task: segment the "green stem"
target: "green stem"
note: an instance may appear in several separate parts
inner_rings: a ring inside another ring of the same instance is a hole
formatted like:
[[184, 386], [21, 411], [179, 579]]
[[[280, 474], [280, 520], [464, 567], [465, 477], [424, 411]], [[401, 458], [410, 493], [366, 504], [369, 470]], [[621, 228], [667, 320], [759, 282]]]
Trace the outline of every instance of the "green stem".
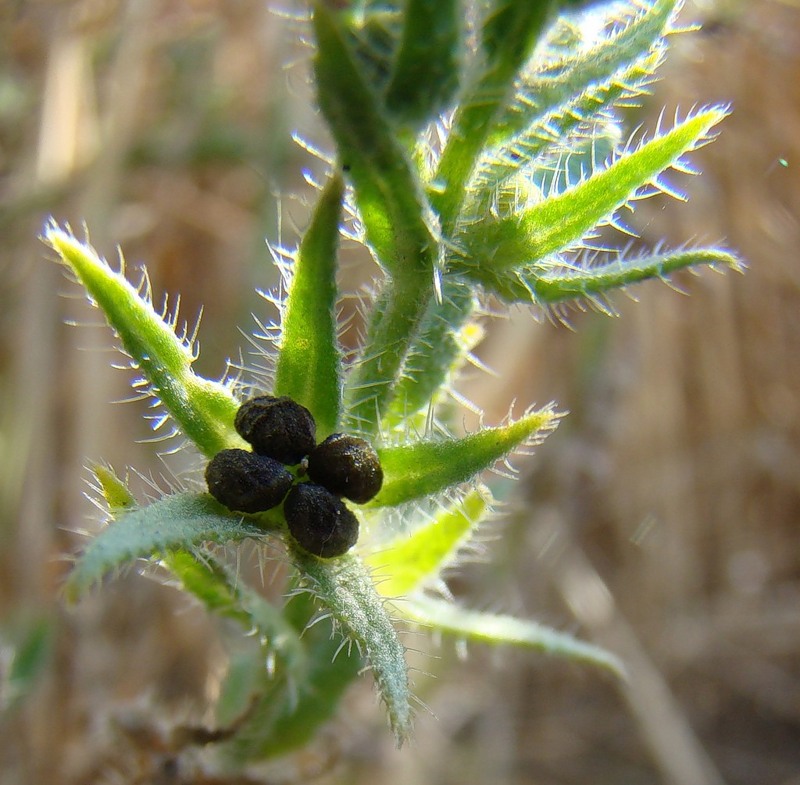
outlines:
[[345, 426], [347, 430], [373, 436], [394, 395], [409, 349], [433, 295], [433, 282], [428, 277], [410, 277], [400, 280], [388, 280], [375, 305], [364, 344], [369, 354], [363, 357], [348, 378], [345, 394]]
[[500, 95], [491, 97], [493, 82], [492, 74], [488, 74], [475, 86], [467, 100], [458, 107], [452, 121], [452, 126], [429, 191], [429, 199], [434, 209], [439, 215], [442, 232], [445, 237], [451, 237], [466, 194], [466, 189], [492, 127], [492, 121], [500, 105]]
[[411, 346], [405, 362], [403, 375], [393, 391], [393, 399], [384, 416], [383, 427], [389, 429], [400, 426], [410, 417], [436, 402], [449, 379], [460, 365], [467, 350], [462, 333], [465, 324], [473, 317], [477, 301], [473, 286], [454, 276], [446, 276], [443, 281], [441, 301], [431, 299], [428, 309]]

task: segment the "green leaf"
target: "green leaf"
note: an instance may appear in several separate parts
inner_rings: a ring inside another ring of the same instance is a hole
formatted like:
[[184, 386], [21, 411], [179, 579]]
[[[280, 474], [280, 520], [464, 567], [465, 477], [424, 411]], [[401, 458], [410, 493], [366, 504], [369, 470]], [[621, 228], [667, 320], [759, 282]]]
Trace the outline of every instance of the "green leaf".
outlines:
[[279, 668], [273, 679], [262, 678], [262, 691], [230, 745], [229, 754], [236, 761], [261, 760], [285, 754], [301, 747], [313, 739], [321, 727], [334, 716], [345, 691], [361, 670], [363, 662], [357, 651], [342, 646], [341, 638], [336, 633], [331, 619], [319, 619], [317, 603], [307, 591], [291, 597], [284, 610], [285, 617], [305, 647], [308, 669], [302, 680], [289, 679]]
[[154, 310], [146, 286], [143, 292], [132, 286], [124, 277], [124, 269], [116, 273], [89, 245], [80, 242], [68, 231], [62, 230], [53, 222], [45, 228], [44, 241], [53, 248], [85, 288], [92, 302], [104, 312], [109, 324], [119, 337], [133, 367], [141, 369], [149, 384], [151, 394], [162, 402], [181, 430], [209, 458], [224, 448], [248, 447], [234, 431], [233, 422], [239, 403], [226, 385], [197, 376], [191, 369], [195, 356], [191, 343], [178, 337], [175, 332], [176, 318], [166, 321]]
[[610, 310], [602, 297], [606, 292], [654, 278], [665, 279], [678, 270], [703, 266], [714, 267], [729, 267], [738, 271], [742, 269], [742, 261], [734, 254], [721, 248], [698, 248], [644, 255], [630, 259], [617, 259], [611, 262], [584, 267], [565, 265], [562, 269], [554, 268], [543, 273], [539, 270], [501, 273], [492, 279], [487, 285], [495, 294], [508, 302], [549, 305], [576, 299], [587, 300], [598, 305], [604, 311]]
[[115, 518], [121, 513], [136, 507], [135, 498], [124, 481], [120, 479], [110, 466], [96, 463], [92, 470], [98, 482], [103, 496], [107, 504], [111, 516]]
[[319, 104], [335, 139], [341, 165], [351, 178], [355, 191], [355, 198], [367, 240], [386, 271], [396, 279], [432, 276], [436, 245], [426, 220], [428, 209], [410, 162], [387, 118], [383, 115], [376, 96], [365, 83], [335, 15], [323, 1], [314, 3], [314, 26], [318, 47], [314, 62]]
[[[601, 95], [618, 83], [621, 90], [616, 92], [638, 93], [642, 82], [650, 78], [661, 57], [652, 58], [653, 50], [658, 50], [669, 25], [674, 16], [677, 0], [656, 0], [617, 32], [603, 39], [595, 45], [551, 62], [545, 61], [538, 70], [535, 65], [527, 72], [522, 73], [516, 96], [499, 118], [489, 143], [497, 145], [513, 136], [526, 132], [530, 138], [542, 133], [545, 129], [539, 128], [532, 133], [527, 130], [539, 124], [548, 115], [557, 117], [566, 115], [570, 110], [575, 113], [574, 120], [579, 121], [592, 106], [598, 111], [607, 103]], [[566, 128], [559, 126], [557, 135], [563, 139]], [[648, 61], [650, 66], [642, 70], [641, 65]], [[552, 132], [544, 138], [556, 136]]]
[[[370, 0], [359, 0], [348, 8], [337, 7], [338, 18], [347, 34], [347, 40], [363, 79], [378, 95], [383, 93], [390, 79], [396, 54], [401, 42], [403, 16], [402, 3]], [[327, 3], [332, 8], [334, 4]]]
[[644, 144], [636, 150], [620, 157], [608, 167], [562, 193], [545, 199], [518, 214], [499, 219], [487, 219], [465, 227], [459, 239], [464, 253], [464, 259], [453, 258], [453, 268], [481, 280], [485, 270], [491, 270], [490, 274], [529, 266], [571, 246], [593, 230], [646, 187], [659, 188], [659, 176], [685, 154], [706, 139], [712, 127], [728, 114], [724, 108], [712, 108], [694, 115], [667, 132]]
[[494, 146], [484, 152], [472, 184], [469, 214], [477, 217], [486, 213], [499, 186], [521, 170], [530, 170], [535, 181], [552, 169], [571, 167], [577, 163], [574, 155], [563, 161], [565, 145], [574, 153], [581, 137], [570, 140], [569, 133], [581, 125], [591, 127], [590, 138], [582, 140], [592, 146], [592, 161], [606, 159], [600, 144], [604, 131], [615, 129], [617, 124], [612, 113], [615, 106], [628, 105], [645, 94], [663, 57], [666, 46], [664, 38], [673, 19], [676, 0], [659, 0], [628, 23], [616, 34], [587, 49], [553, 62], [546, 61], [522, 75], [516, 96], [498, 122], [490, 144]]
[[284, 617], [282, 609], [277, 608], [244, 583], [238, 575], [207, 552], [182, 550], [165, 552], [162, 556], [163, 563], [179, 580], [184, 590], [192, 594], [211, 611], [240, 622], [248, 633], [257, 633], [262, 648], [268, 655], [274, 654], [286, 672], [286, 677], [292, 680], [295, 685], [303, 682], [308, 675], [309, 665], [300, 635]]
[[5, 620], [2, 639], [4, 651], [4, 670], [0, 684], [0, 715], [20, 705], [46, 674], [52, 662], [56, 632], [54, 620], [43, 616], [26, 619], [8, 630], [8, 619]]
[[[304, 628], [296, 629], [285, 616], [282, 609], [276, 607], [241, 581], [239, 575], [215, 558], [209, 551], [194, 549], [188, 550], [167, 550], [160, 553], [162, 563], [180, 582], [182, 589], [197, 598], [209, 611], [239, 622], [248, 634], [257, 634], [259, 641], [259, 677], [251, 681], [272, 686], [272, 682], [279, 680], [282, 688], [290, 695], [296, 694], [300, 685], [309, 681], [310, 665], [301, 636]], [[109, 467], [97, 466], [95, 472], [111, 512], [116, 517], [131, 509], [135, 504], [132, 494], [123, 481]], [[269, 671], [266, 665], [267, 661], [273, 663]], [[284, 697], [287, 702], [293, 705], [294, 701]]]
[[294, 561], [308, 588], [331, 614], [333, 619], [342, 629], [343, 634], [353, 640], [371, 667], [381, 697], [384, 702], [398, 746], [409, 737], [412, 716], [405, 652], [385, 608], [384, 601], [377, 595], [371, 578], [363, 563], [353, 553], [334, 559], [322, 560], [293, 548]]
[[439, 217], [444, 237], [451, 237], [466, 193], [466, 187], [471, 178], [480, 154], [495, 126], [498, 116], [513, 96], [514, 81], [520, 69], [530, 54], [554, 5], [554, 1], [522, 2], [515, 0], [494, 0], [481, 30], [481, 43], [485, 56], [485, 61], [462, 97], [455, 112], [447, 139], [429, 188], [429, 198]]
[[207, 609], [220, 615], [235, 619], [246, 626], [252, 624], [251, 616], [242, 608], [242, 595], [243, 585], [237, 582], [235, 576], [230, 575], [228, 570], [208, 552], [184, 551], [166, 551], [161, 556], [161, 561], [180, 582], [183, 589], [197, 598]]
[[460, 3], [455, 0], [408, 0], [404, 12], [404, 24], [401, 44], [395, 58], [392, 76], [386, 91], [385, 103], [392, 115], [400, 121], [418, 125], [428, 120], [448, 102], [459, 86], [459, 52], [462, 24]]
[[529, 413], [519, 419], [501, 427], [486, 428], [462, 438], [421, 441], [405, 445], [385, 447], [378, 450], [384, 474], [384, 482], [380, 492], [366, 507], [394, 506], [442, 492], [470, 479], [522, 445], [529, 445], [540, 440], [556, 426], [558, 416], [550, 407]]
[[619, 678], [625, 679], [625, 667], [618, 658], [603, 648], [581, 641], [571, 636], [535, 622], [518, 619], [514, 617], [469, 610], [451, 602], [435, 599], [418, 593], [396, 604], [398, 611], [410, 620], [439, 631], [456, 636], [460, 639], [494, 645], [507, 644], [533, 649], [548, 655], [598, 667], [609, 671]]
[[311, 222], [304, 235], [297, 254], [290, 286], [281, 321], [282, 336], [276, 369], [274, 394], [287, 395], [310, 410], [316, 420], [318, 436], [321, 440], [336, 430], [340, 414], [340, 367], [341, 361], [337, 337], [335, 311], [337, 295], [336, 276], [336, 259], [344, 184], [339, 174], [334, 174], [321, 195]]
[[541, 0], [537, 2], [521, 3], [516, 0], [492, 0], [488, 3], [489, 9], [483, 21], [480, 38], [480, 44], [486, 55], [487, 68], [508, 73], [516, 73], [528, 57], [537, 42], [545, 23], [558, 3], [554, 0]]
[[409, 534], [403, 534], [392, 541], [381, 544], [379, 549], [365, 557], [365, 561], [372, 573], [377, 590], [383, 597], [392, 598], [404, 596], [419, 588], [426, 582], [437, 578], [446, 565], [452, 562], [461, 547], [467, 543], [476, 528], [489, 510], [492, 499], [488, 489], [482, 486], [471, 491], [462, 499], [440, 510], [429, 520]]
[[162, 554], [175, 549], [190, 549], [204, 542], [222, 543], [240, 541], [247, 538], [263, 538], [265, 530], [254, 523], [232, 515], [207, 494], [181, 493], [166, 497], [145, 507], [122, 514], [94, 537], [79, 557], [67, 581], [65, 589], [68, 599], [74, 601], [89, 588], [100, 581], [107, 573], [139, 558]]

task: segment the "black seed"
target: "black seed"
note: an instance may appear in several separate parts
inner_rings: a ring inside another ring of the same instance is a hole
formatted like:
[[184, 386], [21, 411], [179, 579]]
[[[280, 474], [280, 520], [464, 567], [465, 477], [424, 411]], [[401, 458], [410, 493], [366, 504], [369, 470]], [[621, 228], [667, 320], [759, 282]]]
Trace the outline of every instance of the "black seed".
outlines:
[[340, 433], [335, 433], [328, 437], [308, 455], [308, 475], [313, 481], [322, 485], [332, 492], [360, 504], [367, 502], [379, 492], [383, 482], [383, 473], [377, 453], [367, 441], [358, 437]]
[[229, 509], [247, 513], [255, 513], [268, 510], [280, 504], [292, 485], [293, 475], [278, 461], [240, 449], [227, 449], [216, 454], [208, 464], [205, 475], [209, 491], [214, 498]]
[[298, 544], [307, 551], [322, 558], [330, 558], [344, 554], [357, 542], [359, 526], [356, 516], [339, 498], [321, 486], [311, 483], [299, 483], [292, 488], [284, 502], [284, 511], [289, 531]]
[[278, 397], [263, 395], [248, 400], [238, 410], [234, 424], [238, 433], [253, 446], [254, 451], [289, 465], [297, 465], [316, 445], [316, 426], [312, 415], [307, 409], [286, 396]]

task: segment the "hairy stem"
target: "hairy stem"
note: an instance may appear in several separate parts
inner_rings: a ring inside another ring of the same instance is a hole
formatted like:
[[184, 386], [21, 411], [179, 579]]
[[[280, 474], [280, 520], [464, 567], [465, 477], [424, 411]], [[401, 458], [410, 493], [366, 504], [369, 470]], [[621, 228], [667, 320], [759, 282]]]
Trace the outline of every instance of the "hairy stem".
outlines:
[[371, 436], [377, 432], [378, 426], [392, 399], [409, 350], [433, 294], [433, 282], [424, 276], [388, 281], [375, 304], [364, 345], [370, 348], [370, 353], [362, 358], [349, 377], [345, 394], [345, 427], [349, 430]]

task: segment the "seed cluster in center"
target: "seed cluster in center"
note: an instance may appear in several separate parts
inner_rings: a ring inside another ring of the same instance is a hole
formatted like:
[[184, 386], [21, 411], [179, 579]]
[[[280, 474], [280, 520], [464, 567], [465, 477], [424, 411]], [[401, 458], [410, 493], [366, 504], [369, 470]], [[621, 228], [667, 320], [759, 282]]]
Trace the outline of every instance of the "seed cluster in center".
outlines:
[[[226, 449], [214, 456], [207, 466], [205, 475], [210, 494], [230, 510], [257, 514], [282, 504], [290, 534], [301, 547], [318, 557], [327, 558], [342, 555], [354, 545], [358, 538], [358, 519], [344, 502], [343, 497], [361, 505], [374, 498], [382, 486], [383, 474], [378, 455], [368, 442], [358, 437], [342, 433], [333, 433], [320, 443], [316, 444], [316, 423], [309, 410], [288, 397], [261, 395], [246, 401], [237, 412], [234, 425], [240, 436], [252, 446], [252, 450]], [[300, 467], [294, 475], [288, 466]]]

